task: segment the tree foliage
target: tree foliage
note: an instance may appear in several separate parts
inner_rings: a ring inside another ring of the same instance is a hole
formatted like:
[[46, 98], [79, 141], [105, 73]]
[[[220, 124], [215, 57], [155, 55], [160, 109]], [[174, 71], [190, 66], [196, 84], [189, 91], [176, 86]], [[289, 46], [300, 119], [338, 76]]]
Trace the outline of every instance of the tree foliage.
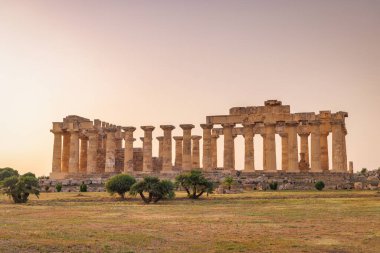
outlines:
[[38, 198], [40, 191], [39, 184], [37, 178], [30, 175], [16, 176], [15, 174], [14, 176], [8, 177], [4, 179], [2, 183], [1, 188], [2, 193], [7, 195], [12, 198], [15, 203], [23, 203], [27, 202], [29, 195], [32, 194], [36, 195]]
[[19, 175], [18, 171], [8, 167], [4, 168], [0, 168], [0, 181], [2, 181], [6, 178], [14, 176], [19, 176]]
[[212, 193], [214, 188], [213, 183], [204, 177], [204, 176], [201, 171], [197, 170], [191, 170], [190, 172], [184, 173], [181, 174], [176, 177], [176, 184], [182, 187], [187, 191], [188, 197], [193, 199], [197, 199], [205, 193]]
[[160, 179], [156, 177], [146, 176], [143, 180], [136, 183], [131, 187], [130, 193], [133, 195], [139, 194], [145, 203], [149, 204], [151, 202], [155, 203], [162, 199], [167, 198], [172, 198], [175, 196], [174, 189], [174, 184], [168, 180], [164, 180], [160, 181]]
[[232, 185], [234, 184], [234, 178], [232, 176], [228, 176], [224, 178], [223, 183], [228, 189], [229, 190], [231, 190]]
[[129, 191], [132, 185], [136, 182], [135, 178], [129, 175], [124, 174], [120, 174], [112, 177], [106, 182], [106, 190], [112, 195], [116, 193], [123, 199], [125, 198], [125, 193]]
[[319, 181], [315, 183], [315, 187], [318, 191], [322, 191], [324, 189], [325, 185], [323, 181]]

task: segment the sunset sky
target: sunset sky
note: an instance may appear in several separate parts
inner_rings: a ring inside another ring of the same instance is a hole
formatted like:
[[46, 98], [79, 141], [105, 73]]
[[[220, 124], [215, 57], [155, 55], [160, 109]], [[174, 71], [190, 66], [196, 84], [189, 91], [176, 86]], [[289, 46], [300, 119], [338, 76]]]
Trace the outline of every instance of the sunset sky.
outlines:
[[[204, 123], [207, 115], [227, 114], [230, 107], [261, 105], [268, 99], [277, 99], [291, 106], [292, 112], [347, 111], [347, 140], [348, 160], [354, 162], [355, 171], [365, 167], [371, 170], [380, 166], [380, 0], [323, 0], [307, 1], [303, 0], [253, 1], [225, 0], [151, 1], [99, 1], [95, 0], [69, 1], [0, 0], [0, 168], [8, 166], [23, 172], [31, 171], [39, 175], [48, 175], [51, 170], [53, 135], [49, 132], [52, 121], [61, 121], [64, 116], [75, 114], [92, 120], [96, 118], [121, 126], [155, 125], [154, 137], [162, 134], [159, 124], [172, 124], [176, 126], [174, 135], [182, 134], [178, 124], [189, 123], [196, 125], [195, 134], [202, 134], [199, 124]], [[236, 142], [237, 167], [242, 170], [244, 151], [243, 138], [239, 137]], [[261, 136], [255, 136], [256, 166], [261, 168]], [[141, 137], [143, 132], [139, 129], [134, 136]], [[155, 139], [154, 150], [156, 155], [158, 143]], [[136, 146], [141, 146], [141, 141], [135, 141]], [[282, 146], [278, 138], [277, 147]]]

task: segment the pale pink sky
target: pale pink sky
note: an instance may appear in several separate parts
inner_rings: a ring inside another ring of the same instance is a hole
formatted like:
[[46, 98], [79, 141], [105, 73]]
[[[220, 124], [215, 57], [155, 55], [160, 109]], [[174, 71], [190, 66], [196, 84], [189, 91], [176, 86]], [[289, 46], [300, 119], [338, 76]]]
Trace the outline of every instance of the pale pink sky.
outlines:
[[[59, 121], [68, 114], [77, 114], [91, 119], [98, 118], [115, 124], [139, 126], [149, 124], [156, 126], [155, 136], [161, 135], [160, 123], [177, 125], [174, 135], [180, 134], [179, 123], [193, 123], [199, 127], [193, 132], [201, 134], [199, 124], [204, 123], [206, 115], [227, 114], [229, 108], [235, 106], [262, 105], [266, 99], [278, 99], [291, 106], [292, 112], [306, 112], [324, 110], [349, 112], [347, 141], [348, 159], [354, 161], [355, 169], [380, 167], [380, 113], [380, 1], [373, 0], [257, 1], [206, 1], [140, 1], [34, 1], [0, 0], [0, 167], [10, 166], [22, 172], [30, 171], [47, 175], [51, 170], [53, 136], [49, 131], [52, 121]], [[237, 138], [237, 168], [242, 169], [243, 139]], [[261, 167], [261, 137], [255, 139], [257, 161], [255, 166]], [[140, 137], [142, 132], [137, 130], [136, 137]]]

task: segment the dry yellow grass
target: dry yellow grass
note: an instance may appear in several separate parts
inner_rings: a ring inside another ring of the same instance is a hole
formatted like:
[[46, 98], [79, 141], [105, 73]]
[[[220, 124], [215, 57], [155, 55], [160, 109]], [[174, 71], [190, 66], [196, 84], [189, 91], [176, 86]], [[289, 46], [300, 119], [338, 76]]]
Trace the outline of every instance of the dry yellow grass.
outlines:
[[29, 203], [21, 205], [12, 204], [6, 197], [0, 197], [0, 252], [7, 252], [379, 252], [380, 242], [380, 194], [376, 192], [333, 191], [319, 192], [251, 192], [229, 195], [212, 195], [196, 201], [186, 199], [183, 193], [177, 193], [178, 199], [160, 202], [153, 205], [146, 205], [138, 198], [129, 197], [126, 201], [121, 201], [104, 193], [83, 193], [81, 197], [76, 193], [42, 193], [40, 199], [32, 198]]

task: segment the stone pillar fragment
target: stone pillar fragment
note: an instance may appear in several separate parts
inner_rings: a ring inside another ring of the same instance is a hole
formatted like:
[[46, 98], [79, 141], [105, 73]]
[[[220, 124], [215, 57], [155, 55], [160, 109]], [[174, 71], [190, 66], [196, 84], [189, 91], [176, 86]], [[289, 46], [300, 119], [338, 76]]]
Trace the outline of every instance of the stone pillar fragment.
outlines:
[[212, 162], [211, 139], [211, 130], [213, 126], [212, 124], [202, 124], [200, 125], [203, 130], [203, 151], [202, 162], [203, 170], [208, 171], [212, 169]]
[[86, 173], [87, 169], [87, 161], [88, 143], [88, 138], [84, 136], [80, 138], [80, 162], [79, 169], [81, 173]]
[[345, 159], [345, 154], [344, 140], [345, 136], [343, 128], [343, 122], [339, 121], [333, 121], [331, 122], [332, 128], [332, 171], [337, 172], [344, 172], [348, 171], [346, 170], [344, 165]]
[[133, 154], [133, 143], [135, 139], [133, 137], [133, 132], [137, 129], [134, 127], [125, 127], [121, 129], [125, 130], [124, 131], [125, 148], [124, 151], [124, 173], [129, 173], [134, 171]]
[[190, 170], [192, 166], [191, 161], [192, 163], [191, 152], [191, 129], [194, 128], [194, 125], [190, 124], [181, 124], [180, 126], [183, 130], [183, 145], [182, 162], [182, 166], [183, 170]]
[[88, 130], [86, 134], [88, 137], [88, 141], [87, 160], [87, 174], [92, 174], [97, 172], [97, 157], [98, 145], [99, 135], [97, 130], [93, 129], [89, 130]]
[[322, 172], [321, 164], [321, 160], [320, 135], [320, 122], [318, 121], [312, 121], [311, 123], [310, 121], [311, 131], [311, 172]]
[[267, 134], [264, 133], [260, 134], [262, 136], [263, 142], [263, 153], [262, 151], [263, 157], [263, 170], [266, 171], [267, 169], [266, 155], [267, 155], [266, 135]]
[[328, 171], [329, 169], [329, 161], [328, 144], [328, 137], [329, 133], [327, 132], [320, 134], [320, 139], [321, 157], [321, 169], [324, 171]]
[[265, 126], [265, 155], [266, 171], [271, 172], [275, 172], [277, 171], [276, 162], [276, 153], [275, 132], [275, 123], [265, 123], [264, 128]]
[[353, 174], [353, 169], [354, 171], [353, 167], [353, 163], [351, 160], [349, 163], [349, 173]]
[[163, 162], [162, 171], [164, 172], [168, 172], [172, 171], [173, 166], [172, 163], [172, 130], [176, 128], [175, 127], [171, 125], [161, 125], [161, 130], [162, 128], [164, 132], [163, 147], [163, 152], [162, 156], [163, 158]]
[[62, 143], [62, 131], [57, 131], [51, 130], [51, 131], [54, 135], [53, 153], [52, 168], [52, 172], [61, 172], [61, 167]]
[[105, 130], [106, 134], [106, 149], [105, 168], [105, 172], [107, 173], [111, 173], [115, 172], [115, 168], [116, 156], [115, 158], [116, 150], [116, 145], [115, 134], [117, 130], [118, 129], [113, 128], [109, 128]]
[[286, 122], [286, 128], [288, 136], [288, 172], [299, 172], [298, 159], [298, 148], [297, 131], [297, 127], [299, 123], [295, 121], [289, 121], [291, 122]]
[[282, 150], [282, 171], [285, 171], [285, 173], [288, 169], [288, 162], [289, 164], [288, 157], [288, 137], [287, 133], [281, 133], [280, 136], [281, 136]]
[[255, 170], [254, 165], [254, 144], [253, 140], [254, 136], [253, 129], [253, 125], [251, 124], [243, 124], [244, 137], [245, 141], [245, 160], [244, 171], [247, 172], [251, 172]]
[[212, 168], [214, 169], [218, 167], [217, 161], [217, 141], [219, 137], [219, 135], [215, 133], [212, 133], [211, 138], [211, 148], [212, 164]]
[[308, 138], [310, 134], [311, 133], [301, 133], [299, 135], [301, 139], [301, 153], [304, 153], [305, 155], [305, 161], [309, 166], [310, 164], [309, 153], [309, 149]]
[[200, 136], [192, 136], [192, 168], [195, 169], [199, 169], [200, 167], [200, 149], [199, 142], [202, 137]]
[[158, 157], [161, 159], [163, 159], [163, 154], [164, 140], [164, 136], [160, 136], [155, 138], [158, 140], [159, 144], [159, 153]]
[[70, 133], [68, 132], [63, 132], [63, 142], [62, 159], [62, 167], [61, 171], [65, 173], [68, 173], [69, 171], [69, 167], [70, 149]]
[[224, 159], [223, 166], [225, 170], [233, 170], [235, 169], [233, 163], [233, 136], [232, 131], [235, 124], [223, 124], [222, 127], [223, 127], [224, 143]]
[[182, 168], [182, 154], [183, 148], [182, 144], [183, 138], [182, 136], [174, 136], [173, 138], [175, 141], [175, 167], [178, 168]]
[[146, 172], [151, 172], [153, 171], [152, 160], [152, 133], [155, 128], [156, 127], [150, 126], [141, 126], [141, 128], [144, 132], [143, 147], [143, 171]]
[[69, 173], [78, 173], [79, 169], [79, 131], [77, 130], [70, 130], [70, 149], [69, 168]]

